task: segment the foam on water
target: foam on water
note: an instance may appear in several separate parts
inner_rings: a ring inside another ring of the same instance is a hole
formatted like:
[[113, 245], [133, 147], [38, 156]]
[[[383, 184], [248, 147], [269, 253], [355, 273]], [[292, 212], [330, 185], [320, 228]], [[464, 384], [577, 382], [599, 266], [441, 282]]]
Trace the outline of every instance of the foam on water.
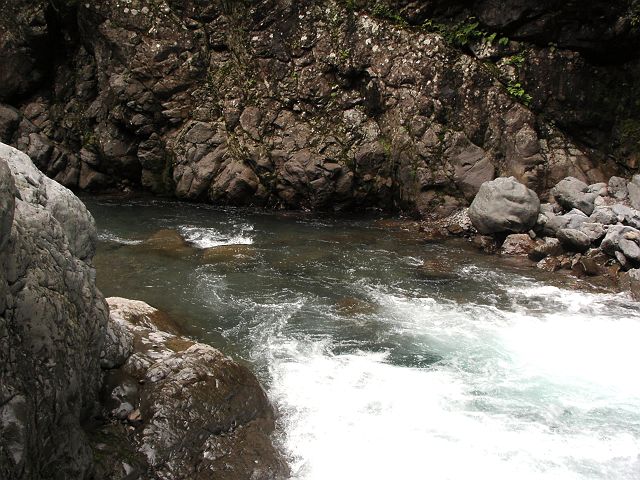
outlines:
[[384, 307], [379, 320], [393, 325], [394, 332], [441, 356], [442, 360], [428, 368], [412, 368], [392, 363], [388, 352], [362, 352], [334, 355], [331, 341], [308, 338], [295, 339], [274, 331], [261, 343], [271, 350], [272, 396], [283, 415], [284, 446], [291, 457], [295, 479], [414, 478], [453, 479], [481, 478], [508, 479], [640, 479], [640, 389], [635, 379], [640, 353], [635, 344], [640, 336], [640, 314], [620, 318], [619, 311], [631, 306], [618, 296], [595, 295], [525, 286], [511, 290], [516, 304], [541, 294], [552, 298], [552, 305], [565, 305], [563, 310], [530, 315], [525, 306], [511, 310], [402, 296], [369, 286], [367, 291]]
[[227, 233], [221, 231], [215, 228], [208, 228], [192, 226], [183, 226], [178, 229], [180, 233], [186, 241], [198, 248], [205, 249], [219, 246], [230, 245], [246, 245], [253, 244], [253, 237], [247, 234], [254, 229], [251, 225], [242, 224], [240, 225], [233, 225], [232, 231]]
[[144, 241], [140, 240], [136, 240], [124, 238], [119, 236], [112, 232], [106, 231], [101, 231], [98, 235], [98, 240], [105, 242], [115, 243], [123, 245], [135, 245], [140, 244]]

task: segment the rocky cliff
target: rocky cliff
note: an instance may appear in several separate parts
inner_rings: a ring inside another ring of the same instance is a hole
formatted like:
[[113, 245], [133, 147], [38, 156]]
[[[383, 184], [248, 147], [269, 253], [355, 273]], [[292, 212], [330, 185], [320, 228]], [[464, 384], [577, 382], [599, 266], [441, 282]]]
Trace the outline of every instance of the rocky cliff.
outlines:
[[440, 216], [469, 203], [484, 180], [511, 175], [542, 194], [567, 175], [591, 183], [607, 179], [614, 173], [626, 176], [639, 167], [640, 110], [638, 104], [640, 6], [633, 0], [614, 2], [572, 2], [516, 0], [331, 1], [305, 0], [206, 1], [112, 0], [85, 3], [73, 0], [5, 0], [0, 30], [0, 138], [28, 152], [43, 171], [67, 186], [83, 189], [141, 187], [187, 199], [228, 204], [299, 208], [377, 207]]
[[0, 143], [0, 479], [85, 478], [92, 469], [92, 454], [81, 426], [93, 409], [101, 379], [99, 360], [102, 340], [107, 322], [108, 307], [95, 285], [95, 271], [91, 264], [95, 247], [96, 231], [92, 218], [81, 202], [66, 189], [40, 173], [26, 155]]

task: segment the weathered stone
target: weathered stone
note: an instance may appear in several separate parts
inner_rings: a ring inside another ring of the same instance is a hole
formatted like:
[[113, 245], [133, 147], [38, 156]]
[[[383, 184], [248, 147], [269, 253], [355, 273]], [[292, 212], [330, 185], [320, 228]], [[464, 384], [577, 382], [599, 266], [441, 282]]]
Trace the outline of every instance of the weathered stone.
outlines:
[[507, 236], [500, 249], [500, 253], [504, 255], [528, 255], [533, 251], [536, 246], [535, 241], [527, 234], [512, 234]]
[[624, 290], [628, 290], [631, 294], [634, 299], [640, 301], [640, 269], [632, 269], [626, 272], [625, 272], [620, 275], [620, 285]]
[[550, 214], [546, 221], [543, 225], [542, 230], [545, 235], [555, 236], [559, 230], [564, 228], [579, 229], [589, 218], [580, 210], [575, 209], [563, 215], [559, 215], [555, 216]]
[[571, 177], [567, 177], [560, 182], [552, 189], [552, 193], [557, 202], [567, 210], [577, 209], [583, 212], [587, 215], [591, 215], [594, 209], [594, 202], [598, 194], [588, 192], [588, 185], [577, 178]]
[[602, 182], [598, 183], [592, 184], [587, 187], [587, 193], [594, 193], [598, 195], [599, 196], [607, 196], [608, 194], [608, 190], [607, 185], [605, 182]]
[[[572, 7], [512, 1], [497, 9], [493, 2], [395, 2], [388, 8], [421, 24], [427, 18], [448, 24], [491, 11], [483, 31], [517, 32], [537, 42], [526, 46], [527, 57], [517, 70], [518, 82], [534, 96], [531, 110], [503, 87], [516, 79], [511, 57], [519, 52], [515, 42], [499, 46], [473, 37], [463, 49], [451, 48], [440, 33], [401, 27], [384, 15], [372, 15], [373, 2], [333, 2], [322, 8], [310, 0], [261, 2], [211, 2], [204, 5], [168, 3], [161, 10], [112, 0], [97, 2], [57, 2], [54, 7], [44, 0], [9, 1], [4, 7], [7, 13], [0, 27], [0, 99], [20, 108], [5, 122], [13, 143], [33, 155], [34, 162], [50, 176], [69, 186], [94, 190], [135, 186], [184, 198], [225, 204], [317, 209], [372, 207], [442, 217], [467, 204], [482, 183], [497, 174], [511, 175], [540, 194], [567, 175], [593, 183], [617, 173], [619, 166], [608, 157], [633, 164], [632, 136], [624, 126], [637, 121], [631, 89], [618, 89], [617, 95], [603, 95], [615, 85], [635, 85], [636, 68], [585, 59], [582, 37], [588, 32], [590, 49], [595, 47], [592, 32], [606, 30], [609, 37], [628, 39], [630, 9], [597, 7], [598, 14], [570, 24], [557, 11], [577, 11]], [[580, 52], [547, 48], [548, 43], [567, 45], [566, 30], [575, 33], [575, 25], [590, 25], [580, 31]], [[495, 20], [502, 10], [519, 19], [516, 23]], [[608, 49], [628, 55], [633, 47]], [[50, 48], [66, 53], [51, 56]], [[504, 30], [486, 25], [508, 25]], [[325, 170], [326, 163], [340, 168]], [[307, 166], [300, 156], [313, 160]]]
[[566, 249], [578, 252], [586, 252], [590, 248], [591, 242], [590, 238], [584, 233], [575, 229], [560, 229], [557, 233], [557, 238]]
[[[168, 330], [176, 330], [159, 311], [142, 302], [110, 297], [110, 322], [127, 331], [127, 337], [133, 338], [134, 348], [120, 369], [108, 371], [103, 394], [110, 399], [105, 405], [109, 415], [128, 424], [131, 430], [115, 432], [109, 422], [92, 433], [100, 449], [98, 472], [107, 478], [125, 479], [129, 473], [120, 466], [109, 472], [124, 457], [131, 462], [130, 469], [147, 473], [150, 478], [176, 479], [181, 478], [215, 478], [271, 480], [285, 478], [289, 469], [269, 438], [274, 426], [274, 414], [266, 395], [253, 374], [245, 367], [226, 357], [212, 347], [197, 343]], [[103, 445], [105, 434], [111, 434], [111, 447]], [[119, 350], [129, 348], [126, 339]]]
[[41, 174], [26, 155], [0, 143], [0, 420], [0, 478], [15, 479], [66, 478], [88, 478], [92, 471], [92, 456], [81, 424], [95, 403], [100, 382], [100, 350], [107, 317], [107, 308], [103, 298], [95, 286], [95, 272], [91, 264], [96, 238], [94, 222], [84, 205], [69, 191]]
[[591, 244], [597, 245], [605, 237], [606, 231], [603, 225], [598, 223], [592, 223], [586, 222], [581, 224], [578, 230], [585, 234], [590, 238]]
[[542, 242], [536, 243], [535, 248], [529, 253], [529, 257], [534, 261], [538, 261], [548, 256], [556, 256], [560, 255], [565, 252], [562, 247], [561, 242], [557, 238], [549, 237], [545, 237]]
[[640, 231], [634, 228], [627, 226], [620, 226], [616, 225], [609, 227], [606, 235], [601, 244], [601, 249], [609, 255], [618, 257], [620, 253], [624, 258], [619, 262], [625, 267], [628, 261], [636, 262], [640, 262]]
[[612, 225], [617, 223], [618, 219], [617, 215], [613, 212], [612, 208], [607, 206], [600, 207], [596, 207], [592, 213], [589, 218], [590, 222], [603, 224], [604, 225]]
[[612, 211], [617, 217], [618, 222], [631, 226], [637, 229], [640, 229], [640, 211], [628, 207], [620, 204], [616, 204], [612, 206]]
[[628, 197], [627, 181], [623, 178], [614, 176], [609, 179], [608, 186], [609, 194], [617, 200], [620, 201], [626, 200]]
[[469, 216], [475, 228], [482, 234], [492, 234], [506, 232], [524, 232], [530, 230], [536, 223], [540, 207], [540, 202], [535, 192], [518, 182], [512, 177], [506, 178], [502, 177], [483, 184], [469, 209]]
[[[632, 182], [629, 182], [627, 185], [629, 202], [634, 209], [640, 210], [640, 184]], [[635, 175], [634, 178], [639, 176]]]

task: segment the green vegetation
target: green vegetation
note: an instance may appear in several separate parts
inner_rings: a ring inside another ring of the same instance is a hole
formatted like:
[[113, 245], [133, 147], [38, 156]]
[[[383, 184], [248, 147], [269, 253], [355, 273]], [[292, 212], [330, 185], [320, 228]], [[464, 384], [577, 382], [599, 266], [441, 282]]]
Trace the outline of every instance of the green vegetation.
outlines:
[[514, 66], [518, 68], [522, 67], [524, 65], [526, 58], [526, 52], [524, 51], [519, 52], [519, 53], [507, 58], [506, 60], [506, 64]]
[[383, 2], [376, 2], [374, 6], [371, 8], [370, 13], [376, 17], [385, 19], [390, 20], [398, 25], [403, 26], [407, 26], [406, 20], [402, 17], [400, 13], [396, 11], [391, 9], [389, 5]]
[[631, 24], [633, 28], [638, 28], [640, 25], [640, 0], [629, 0], [629, 13]]
[[497, 32], [488, 32], [480, 28], [480, 24], [475, 17], [470, 17], [465, 20], [452, 25], [434, 22], [433, 20], [428, 20], [423, 23], [422, 28], [430, 32], [439, 33], [450, 45], [458, 47], [465, 47], [475, 41], [481, 41], [492, 45], [498, 38], [498, 44], [502, 46], [506, 46], [510, 40], [506, 37], [499, 37]]
[[524, 105], [529, 106], [532, 100], [531, 95], [527, 94], [524, 88], [520, 82], [510, 81], [507, 86], [507, 90], [510, 95], [514, 98], [523, 103]]

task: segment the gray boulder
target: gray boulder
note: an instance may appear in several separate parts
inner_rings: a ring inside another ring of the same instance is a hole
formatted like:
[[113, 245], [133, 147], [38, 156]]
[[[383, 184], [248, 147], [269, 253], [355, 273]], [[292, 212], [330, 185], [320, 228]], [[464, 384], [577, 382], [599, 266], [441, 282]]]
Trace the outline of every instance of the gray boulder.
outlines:
[[557, 238], [566, 249], [578, 252], [586, 252], [590, 248], [591, 242], [590, 238], [584, 233], [575, 229], [562, 229], [557, 232]]
[[[603, 240], [600, 248], [609, 255], [619, 257], [619, 254], [622, 254], [626, 260], [635, 264], [640, 263], [640, 231], [632, 227], [616, 225], [609, 227], [607, 234]], [[623, 265], [625, 264], [621, 261]]]
[[583, 223], [587, 222], [589, 219], [581, 210], [574, 209], [563, 215], [556, 215], [548, 214], [547, 220], [543, 226], [543, 233], [546, 235], [555, 236], [559, 230], [564, 228], [579, 229]]
[[606, 234], [606, 230], [602, 224], [596, 223], [585, 222], [577, 229], [588, 236], [592, 244], [599, 244]]
[[589, 185], [574, 177], [567, 177], [562, 180], [552, 189], [551, 193], [559, 204], [567, 210], [577, 209], [590, 216], [593, 211], [595, 199], [598, 197], [598, 193], [593, 193], [588, 191]]
[[597, 223], [605, 225], [612, 225], [618, 223], [618, 216], [614, 213], [612, 208], [608, 206], [599, 206], [594, 209], [593, 213], [589, 217], [589, 221], [593, 223]]
[[501, 177], [491, 181], [483, 183], [469, 209], [469, 216], [474, 227], [482, 234], [510, 233], [519, 233], [529, 231], [536, 223], [540, 209], [540, 202], [535, 192], [519, 182], [513, 177]]
[[0, 479], [87, 478], [93, 467], [92, 454], [81, 424], [94, 405], [100, 384], [99, 352], [107, 319], [107, 306], [95, 285], [95, 272], [90, 262], [95, 248], [96, 231], [90, 215], [83, 205], [72, 193], [41, 174], [26, 155], [0, 143]]
[[627, 200], [628, 194], [627, 181], [623, 178], [615, 176], [610, 178], [608, 185], [608, 189], [610, 196], [619, 201]]
[[621, 204], [617, 204], [612, 206], [612, 211], [617, 217], [618, 222], [622, 223], [626, 225], [631, 226], [637, 229], [640, 229], [640, 211], [626, 206]]

